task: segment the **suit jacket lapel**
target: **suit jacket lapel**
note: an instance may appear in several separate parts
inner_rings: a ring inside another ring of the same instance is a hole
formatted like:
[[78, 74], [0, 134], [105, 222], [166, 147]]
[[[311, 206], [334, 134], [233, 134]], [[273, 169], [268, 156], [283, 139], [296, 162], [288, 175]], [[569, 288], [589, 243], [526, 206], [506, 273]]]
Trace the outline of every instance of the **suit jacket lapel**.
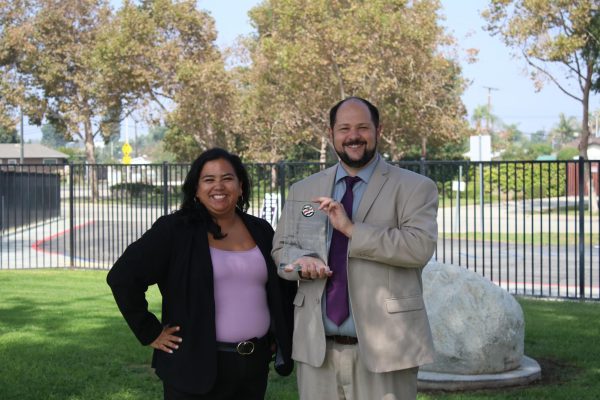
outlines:
[[368, 183], [366, 190], [361, 199], [358, 210], [353, 218], [354, 221], [363, 222], [367, 214], [378, 195], [382, 187], [388, 178], [389, 165], [382, 158], [378, 163]]
[[327, 196], [329, 197], [333, 195], [333, 190], [335, 183], [335, 178], [338, 164], [337, 164], [324, 170], [320, 176], [317, 185], [317, 191], [320, 196]]

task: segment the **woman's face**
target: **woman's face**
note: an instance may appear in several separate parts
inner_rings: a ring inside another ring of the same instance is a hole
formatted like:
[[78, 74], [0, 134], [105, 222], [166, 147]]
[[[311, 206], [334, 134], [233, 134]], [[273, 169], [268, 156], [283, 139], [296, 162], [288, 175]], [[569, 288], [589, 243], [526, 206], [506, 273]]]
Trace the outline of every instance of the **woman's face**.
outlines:
[[224, 159], [217, 159], [206, 163], [201, 170], [196, 195], [198, 199], [207, 209], [211, 215], [215, 217], [226, 216], [233, 214], [238, 200], [242, 193], [242, 183], [238, 178], [231, 163]]

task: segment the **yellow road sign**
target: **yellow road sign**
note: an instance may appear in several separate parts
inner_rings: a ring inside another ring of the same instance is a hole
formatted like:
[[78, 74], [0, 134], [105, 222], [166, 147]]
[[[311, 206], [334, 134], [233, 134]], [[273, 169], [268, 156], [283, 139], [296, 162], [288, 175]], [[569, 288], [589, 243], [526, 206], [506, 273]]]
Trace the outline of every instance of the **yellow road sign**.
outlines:
[[128, 156], [131, 154], [132, 150], [132, 149], [131, 145], [127, 142], [122, 146], [122, 152], [124, 156]]
[[124, 155], [122, 158], [122, 164], [129, 165], [131, 162], [131, 157], [128, 155]]

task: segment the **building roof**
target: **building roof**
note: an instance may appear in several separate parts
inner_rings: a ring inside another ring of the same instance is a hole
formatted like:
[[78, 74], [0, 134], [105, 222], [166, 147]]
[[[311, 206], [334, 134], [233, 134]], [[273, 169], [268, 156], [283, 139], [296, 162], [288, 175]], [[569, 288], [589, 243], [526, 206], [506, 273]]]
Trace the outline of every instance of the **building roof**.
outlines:
[[[68, 158], [68, 155], [40, 144], [24, 144], [24, 158], [30, 159], [35, 158], [59, 158], [64, 159]], [[13, 158], [20, 159], [20, 144], [16, 144], [0, 144], [0, 158], [6, 159], [7, 158]]]

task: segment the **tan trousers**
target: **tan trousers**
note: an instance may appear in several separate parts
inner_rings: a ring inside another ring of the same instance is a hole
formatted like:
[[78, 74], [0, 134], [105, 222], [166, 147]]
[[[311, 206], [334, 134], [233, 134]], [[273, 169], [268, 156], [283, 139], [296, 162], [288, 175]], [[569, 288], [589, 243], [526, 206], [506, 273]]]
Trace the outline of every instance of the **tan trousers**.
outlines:
[[297, 377], [300, 400], [415, 400], [417, 391], [417, 378], [418, 368], [414, 368], [386, 373], [375, 373], [368, 371], [359, 358], [358, 345], [342, 345], [327, 339], [326, 357], [324, 363], [319, 369], [304, 363], [297, 362]]

